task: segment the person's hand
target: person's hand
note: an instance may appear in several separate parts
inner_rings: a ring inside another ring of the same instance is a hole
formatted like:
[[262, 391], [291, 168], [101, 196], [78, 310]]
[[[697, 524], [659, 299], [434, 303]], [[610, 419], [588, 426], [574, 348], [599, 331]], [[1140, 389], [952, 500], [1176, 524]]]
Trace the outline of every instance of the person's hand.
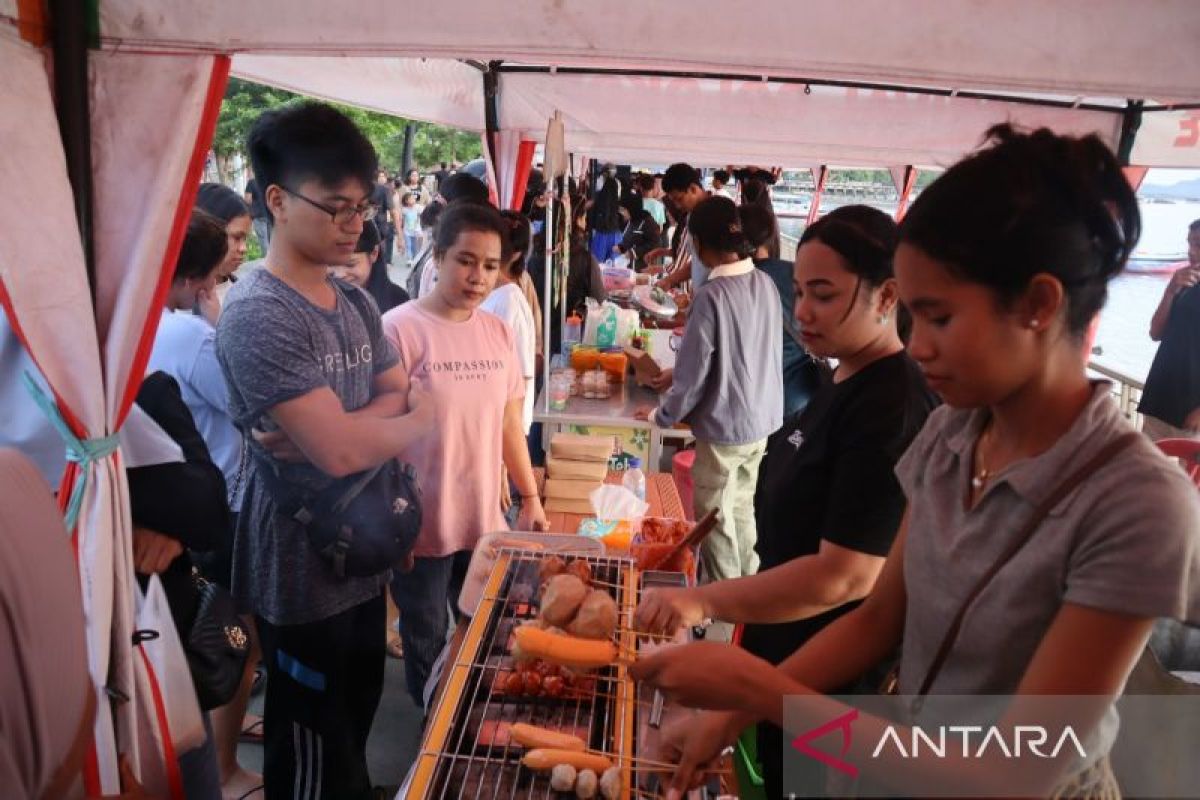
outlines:
[[1189, 265], [1180, 269], [1175, 271], [1170, 280], [1169, 286], [1173, 294], [1177, 294], [1192, 286], [1196, 285], [1200, 280], [1200, 267], [1193, 267]]
[[540, 499], [536, 495], [531, 497], [523, 497], [516, 524], [516, 530], [543, 533], [550, 531], [550, 526]]
[[1195, 433], [1200, 432], [1200, 406], [1190, 412], [1185, 419], [1183, 427], [1187, 430]]
[[649, 420], [651, 415], [655, 409], [655, 406], [643, 405], [636, 408], [633, 412], [634, 419], [644, 421]]
[[197, 292], [196, 299], [197, 304], [204, 319], [215, 328], [217, 324], [221, 310], [220, 301], [214, 290], [202, 289]]
[[657, 375], [648, 379], [647, 383], [651, 388], [660, 393], [667, 391], [673, 385], [673, 368], [663, 370]]
[[703, 601], [700, 587], [670, 588], [651, 589], [644, 591], [634, 616], [634, 630], [652, 633], [673, 634], [681, 628], [697, 625], [712, 614]]
[[268, 432], [255, 429], [251, 431], [253, 437], [274, 459], [287, 463], [308, 463], [309, 459], [282, 429]]
[[735, 715], [728, 712], [708, 712], [682, 715], [666, 724], [660, 732], [655, 757], [664, 762], [677, 764], [677, 768], [669, 783], [666, 797], [678, 800], [683, 793], [702, 785], [706, 770], [716, 766], [725, 748], [733, 744], [739, 732]]
[[737, 646], [709, 641], [700, 641], [682, 645], [670, 645], [640, 657], [629, 669], [630, 675], [636, 680], [658, 688], [671, 700], [687, 707], [717, 710], [755, 710], [784, 693], [782, 675], [768, 662]]
[[183, 552], [183, 546], [178, 540], [153, 530], [135, 525], [132, 538], [133, 550], [133, 561], [135, 572], [144, 575], [160, 574]]

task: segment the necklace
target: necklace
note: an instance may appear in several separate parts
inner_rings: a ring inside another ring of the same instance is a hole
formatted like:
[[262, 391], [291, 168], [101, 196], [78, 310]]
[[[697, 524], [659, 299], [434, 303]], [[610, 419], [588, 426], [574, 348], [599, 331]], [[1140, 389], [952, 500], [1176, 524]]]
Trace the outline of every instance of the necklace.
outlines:
[[975, 458], [978, 468], [971, 480], [972, 489], [976, 491], [980, 491], [986, 483], [990, 475], [984, 459], [984, 448], [990, 441], [990, 436], [992, 429], [990, 422], [980, 436], [975, 449]]

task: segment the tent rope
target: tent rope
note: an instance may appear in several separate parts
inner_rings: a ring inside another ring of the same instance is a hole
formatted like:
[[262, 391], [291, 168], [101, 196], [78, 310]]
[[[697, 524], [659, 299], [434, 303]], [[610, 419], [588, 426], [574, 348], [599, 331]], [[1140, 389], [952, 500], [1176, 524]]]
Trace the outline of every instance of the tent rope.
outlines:
[[79, 478], [75, 482], [64, 515], [68, 533], [74, 531], [80, 511], [90, 471], [88, 466], [115, 453], [119, 446], [119, 433], [91, 439], [80, 439], [72, 431], [65, 421], [55, 402], [42, 390], [28, 370], [23, 376], [26, 387], [39, 407], [59, 434], [65, 444], [67, 461], [79, 464], [81, 468]]

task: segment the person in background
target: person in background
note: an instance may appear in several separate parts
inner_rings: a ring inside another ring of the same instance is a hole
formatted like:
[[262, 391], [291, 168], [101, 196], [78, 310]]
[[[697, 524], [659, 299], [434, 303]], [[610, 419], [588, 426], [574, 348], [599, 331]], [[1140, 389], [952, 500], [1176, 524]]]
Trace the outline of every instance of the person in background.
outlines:
[[[443, 183], [440, 194], [445, 205], [455, 202], [466, 202], [486, 205], [490, 204], [488, 188], [484, 182], [466, 173], [453, 172]], [[429, 269], [433, 262], [427, 256], [423, 261], [419, 282], [418, 299], [422, 299], [430, 295], [439, 276], [439, 269]], [[432, 242], [425, 250], [432, 256]]]
[[266, 208], [263, 196], [263, 190], [254, 174], [250, 168], [247, 172], [249, 178], [244, 191], [244, 200], [250, 211], [254, 233], [259, 242], [262, 252], [266, 252], [269, 246], [270, 230], [270, 217]]
[[1196, 288], [1200, 278], [1200, 218], [1190, 224], [1187, 235], [1188, 264], [1173, 273], [1151, 321], [1150, 338], [1160, 343], [1147, 378], [1138, 410], [1143, 416], [1143, 430], [1153, 440], [1171, 438], [1200, 439], [1200, 288]]
[[[667, 221], [666, 212], [658, 192], [655, 179], [653, 175], [643, 173], [637, 176], [637, 184], [644, 208], [659, 226], [661, 232], [665, 234]], [[660, 241], [658, 246], [662, 246], [664, 242]]]
[[417, 194], [417, 205], [423, 210], [433, 199], [431, 194], [421, 178], [419, 170], [412, 168], [407, 173], [402, 185], [396, 188], [405, 193]]
[[215, 291], [201, 298], [196, 310], [214, 326], [219, 316], [220, 308], [229, 289], [237, 279], [236, 272], [245, 259], [252, 222], [251, 211], [234, 191], [221, 184], [203, 182], [198, 191], [195, 206], [218, 219], [224, 225], [228, 240], [227, 256], [217, 270]]
[[436, 190], [440, 195], [442, 185], [450, 173], [447, 162], [440, 162], [440, 168], [432, 174], [436, 181]]
[[434, 262], [441, 274], [430, 295], [390, 311], [382, 320], [385, 334], [398, 353], [401, 368], [435, 414], [424, 439], [404, 449], [400, 457], [417, 468], [423, 497], [422, 528], [414, 550], [415, 562], [411, 572], [395, 576], [390, 589], [399, 611], [407, 687], [415, 703], [423, 706], [432, 666], [448, 640], [449, 606], [456, 603], [474, 548], [483, 534], [507, 529], [502, 512], [500, 485], [501, 466], [506, 467], [522, 499], [517, 529], [543, 531], [548, 527], [529, 459], [523, 423], [526, 387], [512, 330], [494, 315], [479, 310], [504, 266], [510, 227], [497, 210], [484, 203], [452, 201], [440, 217], [434, 239]]
[[364, 224], [362, 232], [359, 237], [354, 252], [346, 264], [336, 265], [329, 268], [333, 277], [340, 279], [368, 292], [381, 313], [409, 301], [409, 295], [404, 289], [392, 282], [388, 276], [386, 267], [380, 264], [379, 255], [381, 244], [378, 229], [372, 224]]
[[621, 188], [616, 176], [615, 165], [606, 164], [601, 173], [598, 187], [588, 212], [588, 221], [591, 237], [591, 252], [601, 262], [611, 259], [614, 247], [621, 238], [621, 221], [619, 213], [619, 203], [621, 196]]
[[405, 245], [406, 258], [415, 259], [419, 252], [422, 228], [421, 221], [421, 212], [423, 208], [418, 205], [419, 193], [405, 191], [401, 201], [401, 222]]
[[[770, 191], [770, 185], [757, 178], [750, 178], [740, 185], [742, 190], [742, 205], [756, 206], [775, 219], [775, 213]], [[775, 231], [771, 238], [763, 245], [767, 248], [767, 257], [773, 259], [780, 259], [781, 243], [778, 225], [776, 220]]]
[[[702, 188], [700, 172], [686, 163], [678, 163], [670, 166], [664, 174], [662, 184], [664, 192], [680, 215], [675, 219], [682, 232], [674, 252], [674, 260], [669, 270], [665, 271], [657, 284], [662, 289], [672, 289], [688, 285], [694, 293], [701, 288], [707, 278], [707, 268], [700, 259], [695, 258], [696, 252], [693, 246], [691, 226], [687, 222], [692, 211], [710, 195]], [[658, 250], [646, 255], [646, 261], [652, 261], [662, 253]]]
[[643, 197], [636, 194], [629, 194], [621, 200], [621, 215], [626, 224], [620, 241], [613, 247], [616, 253], [627, 254], [630, 259], [630, 266], [641, 272], [646, 266], [644, 258], [646, 254], [658, 248], [662, 237], [662, 231], [651, 215], [645, 210]]
[[[218, 220], [197, 207], [189, 223], [147, 366], [148, 372], [161, 371], [173, 378], [206, 448], [205, 455], [221, 469], [228, 492], [228, 507], [235, 516], [241, 509], [245, 487], [246, 445], [230, 414], [228, 388], [216, 354], [216, 330], [189, 312], [208, 294], [207, 286], [218, 277], [222, 265], [227, 264], [228, 223], [223, 230]], [[255, 666], [261, 656], [254, 638], [240, 690], [230, 703], [212, 711], [213, 735], [223, 797], [238, 797], [262, 784], [261, 776], [241, 767], [237, 759], [237, 741], [244, 728], [262, 723], [245, 718]], [[232, 583], [232, 535], [219, 546], [196, 554], [195, 561], [208, 579], [229, 590]], [[211, 208], [222, 193], [202, 188], [201, 193]], [[238, 204], [241, 200], [229, 190], [215, 184], [205, 184], [227, 191]], [[249, 627], [253, 633], [253, 620], [247, 616]]]
[[[607, 296], [599, 263], [591, 253], [587, 235], [587, 208], [581, 200], [571, 205], [572, 220], [569, 229], [570, 233], [566, 301], [566, 312], [568, 316], [585, 308], [585, 302], [589, 297], [599, 303], [603, 302]], [[539, 230], [533, 237], [527, 272], [531, 282], [540, 297], [546, 286], [545, 251], [546, 239], [544, 230]], [[557, 307], [549, 311], [552, 353], [558, 353], [561, 348], [561, 316]], [[562, 202], [555, 200], [554, 206], [555, 227], [562, 231], [562, 223], [565, 207]], [[552, 293], [552, 302], [558, 301]]]
[[[636, 614], [639, 629], [668, 632], [712, 618], [745, 624], [742, 647], [776, 665], [824, 627], [857, 606], [871, 589], [883, 565], [904, 512], [905, 498], [893, 470], [938, 401], [927, 387], [917, 364], [906, 354], [898, 330], [899, 303], [892, 261], [898, 237], [895, 222], [884, 212], [865, 206], [841, 206], [806, 229], [797, 252], [789, 317], [798, 322], [815, 353], [838, 361], [837, 373], [820, 387], [802, 415], [790, 419], [770, 437], [760, 470], [755, 502], [760, 569], [757, 575], [683, 590], [645, 592]], [[781, 729], [765, 722], [758, 727], [758, 752], [768, 797], [784, 797]], [[816, 795], [825, 787], [823, 766], [807, 759], [792, 774]], [[740, 212], [751, 243], [766, 239], [761, 207], [741, 206]], [[882, 675], [871, 675], [864, 683], [874, 689]], [[852, 684], [842, 687], [847, 694], [859, 687]]]
[[720, 169], [714, 171], [711, 178], [711, 194], [723, 196], [733, 200], [735, 199], [732, 193], [727, 186], [730, 180], [730, 173], [726, 170]]
[[437, 272], [431, 267], [433, 238], [432, 233], [438, 218], [445, 207], [445, 202], [441, 200], [435, 200], [421, 212], [421, 221], [424, 243], [420, 253], [414, 257], [410, 257], [409, 266], [409, 273], [406, 280], [406, 289], [411, 298], [420, 298], [422, 286], [431, 287], [434, 279], [426, 277], [432, 272]]
[[532, 310], [521, 287], [520, 278], [526, 271], [525, 263], [530, 249], [530, 228], [528, 220], [517, 212], [507, 211], [501, 213], [507, 224], [506, 263], [497, 276], [495, 287], [480, 306], [481, 310], [489, 312], [503, 320], [511, 329], [525, 385], [525, 394], [522, 418], [526, 435], [533, 423], [534, 386], [537, 369], [536, 361], [537, 341], [540, 332], [535, 323]]
[[737, 206], [729, 198], [713, 197], [698, 204], [689, 217], [688, 228], [696, 243], [697, 256], [711, 271], [712, 280], [698, 290], [679, 349], [671, 387], [654, 410], [640, 409], [638, 415], [665, 429], [681, 422], [689, 423], [696, 438], [696, 456], [693, 469], [695, 519], [700, 519], [714, 508], [721, 511], [716, 528], [705, 539], [701, 547], [702, 579], [708, 582], [753, 575], [758, 569], [754, 496], [760, 463], [766, 450], [767, 437], [781, 425], [783, 405], [781, 324], [777, 289], [765, 272], [755, 269]]
[[[951, 167], [919, 196], [904, 218], [894, 261], [899, 300], [914, 314], [908, 352], [945, 404], [933, 412], [895, 468], [909, 505], [882, 570], [867, 600], [814, 635], [777, 668], [740, 648], [704, 644], [666, 648], [630, 667], [631, 675], [689, 704], [715, 709], [664, 735], [681, 764], [671, 785], [677, 792], [746, 725], [762, 718], [783, 725], [781, 698], [789, 694], [789, 730], [802, 731], [849, 712], [846, 706], [826, 697], [900, 648], [897, 695], [1009, 696], [995, 723], [1000, 732], [1044, 716], [1045, 694], [1092, 698], [1082, 717], [1068, 718], [1085, 747], [1067, 748], [1056, 758], [1011, 760], [1002, 756], [873, 760], [869, 751], [889, 723], [864, 712], [854, 721], [855, 739], [840, 757], [893, 796], [925, 796], [932, 779], [964, 796], [1120, 797], [1107, 757], [1119, 727], [1115, 704], [1159, 617], [1200, 620], [1200, 498], [1188, 476], [1131, 427], [1112, 398], [1109, 382], [1089, 380], [1084, 339], [1106, 298], [1108, 282], [1122, 271], [1140, 236], [1138, 203], [1116, 157], [1095, 134], [1073, 139], [1044, 129], [1022, 134], [1003, 124], [988, 131], [989, 145]], [[893, 732], [904, 742], [914, 735], [903, 718]]]
[[267, 799], [290, 795], [300, 774], [320, 775], [324, 797], [367, 798], [373, 795], [366, 760], [366, 742], [382, 691], [385, 654], [385, 588], [390, 569], [366, 577], [338, 577], [331, 562], [313, 548], [301, 523], [280, 511], [279, 484], [295, 492], [321, 492], [339, 479], [382, 465], [426, 434], [432, 420], [432, 407], [419, 401], [381, 329], [377, 312], [366, 292], [329, 276], [329, 265], [348, 261], [377, 208], [371, 203], [378, 160], [369, 140], [344, 114], [325, 104], [304, 102], [267, 111], [253, 124], [247, 147], [274, 223], [265, 266], [243, 278], [231, 291], [217, 330], [217, 353], [229, 388], [231, 414], [249, 440], [248, 483], [235, 537], [233, 591], [240, 608], [254, 613], [268, 676], [265, 701], [263, 774]]
[[783, 315], [782, 366], [784, 393], [784, 419], [788, 420], [803, 409], [822, 383], [822, 370], [806, 349], [799, 322], [794, 312], [796, 295], [792, 264], [781, 259], [769, 258], [769, 243], [778, 238], [777, 222], [773, 214], [756, 205], [741, 205], [739, 211], [747, 240], [754, 249], [753, 260], [756, 268], [766, 273], [773, 281], [779, 294]]
[[373, 221], [379, 230], [381, 241], [380, 255], [377, 261], [385, 266], [390, 265], [394, 254], [394, 242], [399, 225], [398, 210], [387, 171], [381, 168], [377, 173], [376, 182], [370, 202], [378, 208]]

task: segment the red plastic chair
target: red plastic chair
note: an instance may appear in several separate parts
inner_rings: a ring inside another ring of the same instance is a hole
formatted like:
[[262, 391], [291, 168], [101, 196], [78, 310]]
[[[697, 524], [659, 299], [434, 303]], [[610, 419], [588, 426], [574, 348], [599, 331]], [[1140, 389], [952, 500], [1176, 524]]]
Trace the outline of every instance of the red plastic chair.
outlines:
[[1196, 485], [1200, 489], [1200, 440], [1184, 439], [1165, 439], [1157, 442], [1158, 446], [1163, 453], [1179, 460], [1181, 465]]

